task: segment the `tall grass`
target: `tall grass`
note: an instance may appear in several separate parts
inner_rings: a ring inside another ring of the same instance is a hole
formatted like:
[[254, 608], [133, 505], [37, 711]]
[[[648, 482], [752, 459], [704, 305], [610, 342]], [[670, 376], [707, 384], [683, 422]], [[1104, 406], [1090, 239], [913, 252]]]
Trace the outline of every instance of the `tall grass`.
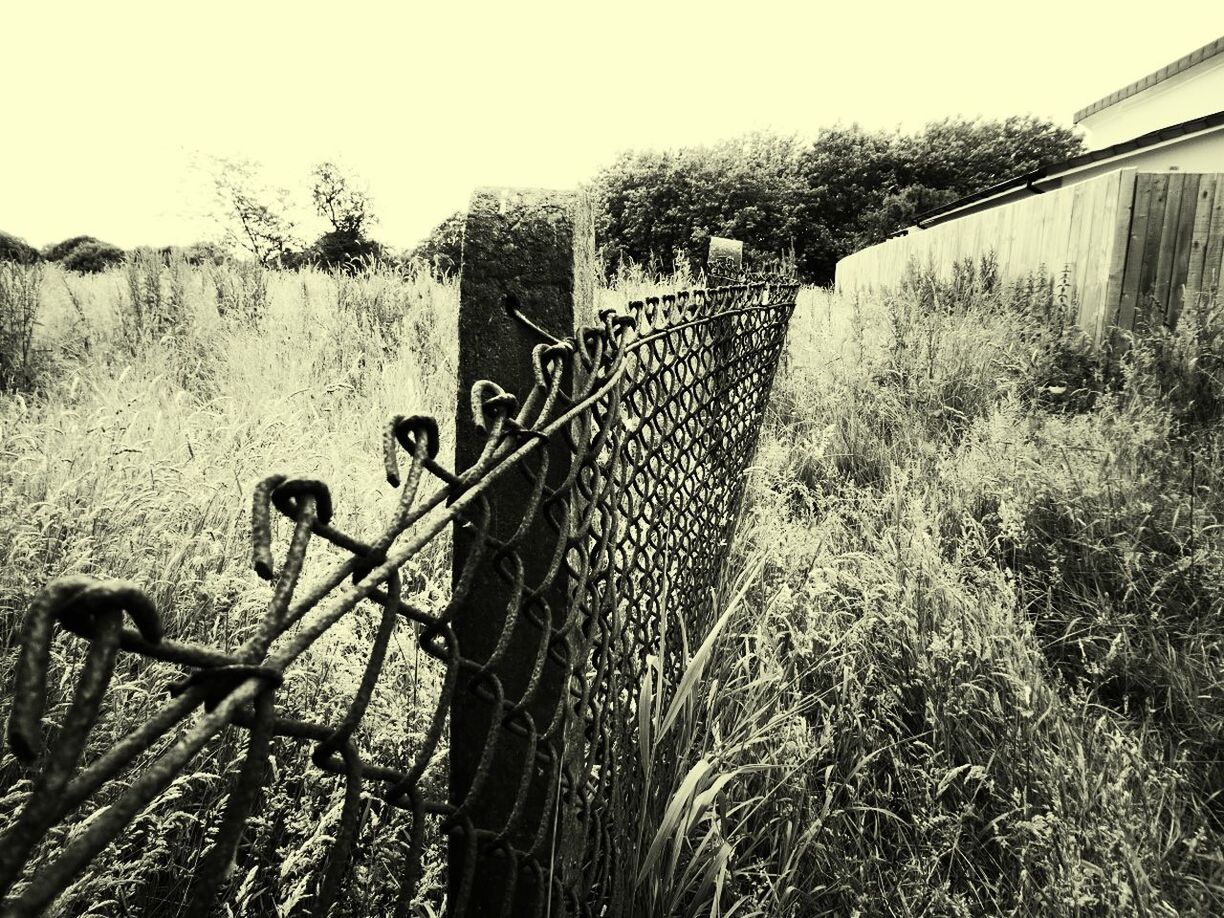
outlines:
[[42, 265], [23, 265], [16, 262], [0, 262], [0, 391], [28, 390], [34, 382], [40, 370], [40, 355], [35, 346], [35, 332], [40, 320], [40, 300], [43, 271]]
[[[244, 641], [269, 599], [269, 588], [250, 575], [246, 516], [253, 483], [274, 472], [324, 479], [332, 485], [338, 525], [358, 534], [381, 529], [397, 500], [383, 480], [380, 451], [383, 424], [391, 414], [433, 413], [445, 419], [453, 403], [456, 290], [454, 284], [388, 275], [368, 280], [398, 296], [402, 319], [369, 322], [337, 308], [339, 279], [316, 271], [268, 276], [264, 314], [225, 312], [216, 297], [218, 272], [234, 271], [222, 290], [249, 284], [242, 268], [216, 267], [205, 273], [151, 260], [96, 277], [60, 276], [43, 280], [44, 347], [58, 360], [59, 373], [43, 380], [40, 392], [0, 401], [0, 638], [7, 649], [2, 677], [8, 685], [17, 625], [34, 593], [50, 578], [76, 572], [128, 579], [145, 587], [164, 617], [168, 635], [234, 648]], [[61, 914], [158, 914], [158, 903], [181, 901], [186, 874], [215, 828], [216, 805], [245, 740], [234, 730], [156, 805], [58, 903]], [[334, 781], [320, 778], [304, 756], [279, 742], [273, 754], [277, 776], [254, 832], [263, 867], [237, 883], [232, 904], [237, 913], [288, 914], [290, 901], [308, 902], [340, 798]], [[327, 716], [355, 690], [374, 624], [358, 613], [328, 635], [289, 677], [280, 697], [288, 712]], [[366, 746], [391, 761], [422, 737], [424, 702], [435, 695], [437, 676], [402, 634], [392, 647], [388, 675], [372, 705], [369, 722], [396, 726], [362, 739]], [[363, 914], [381, 914], [394, 898], [400, 817], [374, 809], [366, 825], [350, 893]], [[124, 659], [97, 733], [98, 747], [125, 731], [163, 693], [173, 671]], [[444, 545], [427, 552], [408, 586], [435, 599], [443, 587]], [[0, 822], [11, 815], [25, 784], [12, 757], [0, 757]], [[80, 655], [79, 641], [56, 642], [53, 685]], [[63, 715], [66, 687], [56, 688], [47, 714], [53, 723]], [[173, 324], [160, 324], [174, 310], [182, 314]], [[87, 334], [89, 350], [75, 346]]]
[[[750, 512], [737, 562], [756, 577], [692, 685], [693, 730], [714, 722], [726, 754], [739, 747], [722, 718], [740, 719], [730, 685], [748, 679], [759, 688], [763, 709], [742, 720], [772, 724], [744, 759], [760, 771], [711, 768], [716, 757], [681, 731], [663, 786], [670, 804], [650, 826], [682, 827], [687, 835], [667, 848], [712, 862], [705, 833], [716, 832], [721, 892], [655, 914], [875, 915], [1212, 915], [1224, 909], [1224, 843], [1221, 801], [1224, 728], [1221, 505], [1218, 497], [1220, 430], [1206, 419], [1214, 402], [1216, 321], [1209, 307], [1171, 335], [1139, 342], [1111, 368], [1063, 321], [1044, 282], [975, 284], [963, 268], [958, 286], [916, 276], [900, 294], [859, 301], [818, 293], [805, 300], [760, 456], [752, 470]], [[697, 789], [724, 774], [715, 809], [684, 823], [696, 797], [678, 777], [695, 775]], [[670, 888], [673, 861], [656, 858], [646, 888]]]
[[[692, 647], [680, 675], [653, 664], [642, 674], [631, 761], [647, 791], [625, 818], [636, 832], [623, 882], [636, 914], [749, 916], [1208, 915], [1224, 913], [1224, 665], [1220, 344], [1224, 323], [1210, 298], [1194, 303], [1176, 332], [1156, 331], [1106, 362], [1066, 322], [1052, 287], [1040, 277], [1009, 286], [984, 264], [961, 267], [951, 284], [919, 273], [896, 295], [856, 299], [803, 290], [758, 458], [748, 472], [749, 506], [719, 598], [719, 624]], [[395, 504], [377, 461], [383, 421], [391, 414], [433, 413], [445, 422], [454, 406], [456, 283], [372, 266], [354, 276], [149, 263], [86, 278], [48, 268], [39, 288], [35, 348], [50, 366], [24, 394], [0, 396], [0, 611], [7, 686], [18, 620], [45, 581], [74, 571], [124, 578], [147, 586], [172, 635], [237, 647], [267, 602], [269, 588], [249, 575], [245, 514], [252, 484], [272, 471], [325, 479], [333, 486], [338, 526], [359, 533], [375, 530]], [[210, 834], [243, 737], [235, 730], [145, 814], [55, 906], [61, 915], [172, 914]], [[311, 901], [342, 792], [289, 744], [276, 744], [274, 774], [227, 906], [233, 914], [293, 914]], [[399, 636], [360, 743], [378, 758], [403, 758], [415, 746], [439, 675]], [[355, 614], [336, 627], [292, 672], [278, 697], [289, 713], [327, 717], [355, 689], [375, 621]], [[341, 915], [387, 914], [399, 880], [403, 819], [370, 800]], [[123, 657], [98, 733], [99, 746], [123, 732], [164, 691], [169, 669]], [[411, 589], [434, 602], [448, 589], [445, 546], [435, 545], [412, 571]], [[81, 656], [81, 641], [56, 641], [49, 721], [64, 715], [63, 677]], [[0, 822], [10, 817], [27, 785], [7, 751], [0, 760]], [[442, 851], [431, 851], [417, 909], [425, 915], [443, 908]], [[655, 291], [659, 280], [639, 270], [599, 293], [602, 306]], [[441, 794], [444, 761], [425, 778]]]

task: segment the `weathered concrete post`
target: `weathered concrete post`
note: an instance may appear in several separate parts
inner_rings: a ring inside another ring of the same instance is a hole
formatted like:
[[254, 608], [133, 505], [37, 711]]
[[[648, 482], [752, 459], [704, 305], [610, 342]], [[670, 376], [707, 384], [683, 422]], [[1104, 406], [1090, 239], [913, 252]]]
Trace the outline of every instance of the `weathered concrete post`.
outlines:
[[709, 242], [709, 250], [707, 260], [707, 272], [710, 276], [716, 274], [728, 277], [733, 277], [739, 273], [742, 265], [743, 249], [743, 242], [721, 237], [711, 236]]
[[[458, 383], [455, 468], [461, 472], [475, 462], [486, 442], [471, 416], [471, 389], [480, 380], [493, 380], [524, 402], [535, 383], [531, 352], [542, 338], [507, 311], [508, 302], [539, 328], [559, 339], [571, 336], [577, 326], [594, 324], [594, 228], [590, 198], [583, 192], [481, 188], [473, 194], [464, 234], [460, 287]], [[482, 665], [490, 659], [506, 627], [512, 596], [513, 553], [518, 557], [526, 590], [505, 649], [492, 669], [508, 703], [522, 702], [542, 647], [551, 637], [540, 622], [559, 629], [568, 611], [565, 565], [545, 588], [559, 539], [542, 510], [505, 554], [487, 547], [471, 589], [453, 624], [462, 657]], [[501, 834], [513, 812], [530, 746], [522, 730], [503, 727], [485, 679], [479, 692], [471, 690], [473, 671], [462, 670], [450, 712], [450, 799], [457, 805], [470, 795], [493, 724], [498, 724], [496, 751], [467, 811], [476, 829]], [[472, 865], [464, 833], [452, 833], [449, 852], [450, 909], [459, 909], [464, 875], [474, 878], [464, 913], [471, 915], [498, 915], [514, 883], [512, 914], [533, 913], [537, 897], [548, 894], [522, 866], [515, 877], [505, 852], [480, 844]], [[512, 538], [527, 513], [531, 480], [512, 470], [490, 489], [490, 536], [501, 544]], [[554, 816], [544, 811], [550, 787], [549, 769], [533, 764], [525, 801], [505, 839], [515, 850], [530, 851], [545, 820], [550, 834]], [[542, 736], [562, 703], [568, 703], [565, 669], [550, 652], [536, 688], [523, 707]], [[544, 446], [548, 462], [546, 484], [553, 488], [567, 477], [572, 456], [562, 437]], [[457, 524], [454, 533], [454, 575], [456, 581], [475, 545], [472, 530]], [[547, 873], [552, 840], [550, 835], [541, 859]], [[527, 463], [533, 472], [539, 467], [539, 459]]]

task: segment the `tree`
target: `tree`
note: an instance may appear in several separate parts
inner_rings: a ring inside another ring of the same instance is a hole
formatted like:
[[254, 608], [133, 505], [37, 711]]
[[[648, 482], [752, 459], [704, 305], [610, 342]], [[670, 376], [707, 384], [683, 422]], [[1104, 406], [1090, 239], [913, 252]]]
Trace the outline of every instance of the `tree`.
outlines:
[[799, 157], [800, 189], [792, 203], [790, 216], [800, 274], [809, 281], [826, 284], [832, 281], [836, 262], [855, 248], [863, 233], [865, 219], [873, 207], [898, 186], [897, 165], [894, 154], [895, 134], [866, 131], [857, 125], [822, 129]]
[[372, 200], [365, 190], [355, 187], [352, 179], [345, 176], [339, 167], [330, 162], [322, 162], [313, 171], [312, 196], [317, 213], [329, 221], [334, 232], [349, 233], [360, 238], [365, 237], [369, 226], [378, 221], [371, 211]]
[[952, 202], [963, 195], [953, 189], [933, 189], [921, 184], [905, 186], [898, 191], [887, 193], [879, 204], [865, 212], [860, 221], [860, 231], [855, 243], [856, 247], [884, 240], [896, 233], [913, 225], [919, 215]]
[[437, 272], [443, 274], [458, 270], [461, 262], [463, 236], [466, 218], [464, 212], [455, 212], [432, 229], [429, 235], [411, 251], [409, 259], [427, 265]]
[[226, 242], [244, 249], [263, 265], [278, 265], [292, 257], [292, 253], [300, 247], [294, 234], [295, 226], [289, 214], [287, 189], [267, 185], [259, 176], [257, 164], [252, 161], [217, 157], [212, 160], [212, 178], [219, 211], [217, 216], [223, 226]]
[[102, 241], [89, 235], [81, 235], [75, 237], [71, 237], [55, 244], [47, 246], [43, 252], [43, 258], [48, 261], [59, 262], [75, 248], [86, 243], [98, 243]]
[[1082, 139], [1071, 130], [1032, 116], [1012, 116], [1002, 120], [945, 119], [930, 123], [915, 135], [899, 137], [896, 152], [902, 185], [921, 184], [934, 189], [951, 189], [963, 196], [1045, 165], [1068, 159], [1084, 151]]
[[790, 248], [788, 210], [798, 188], [798, 157], [801, 146], [797, 138], [760, 132], [705, 146], [669, 151], [628, 152], [599, 174], [594, 184], [598, 205], [597, 238], [610, 271], [625, 260], [657, 264], [666, 271], [675, 269], [677, 255], [699, 265], [704, 263], [710, 235], [730, 236], [745, 242], [749, 252], [776, 254]]
[[839, 258], [912, 224], [917, 214], [1041, 165], [1066, 159], [1083, 150], [1080, 139], [1069, 130], [1026, 115], [995, 121], [948, 119], [932, 123], [913, 135], [865, 130], [857, 125], [821, 129], [809, 142], [762, 132], [704, 147], [625, 153], [600, 172], [595, 183], [600, 205], [596, 235], [610, 269], [625, 258], [673, 269], [677, 253], [701, 263], [711, 233], [739, 239], [758, 257], [794, 252], [800, 276], [810, 282], [829, 283]]
[[41, 257], [38, 251], [23, 240], [10, 234], [0, 231], [0, 262], [14, 262], [25, 265], [32, 265], [39, 261]]
[[324, 265], [346, 267], [381, 254], [382, 246], [368, 238], [368, 229], [378, 220], [372, 212], [372, 200], [366, 191], [355, 186], [354, 181], [332, 162], [322, 162], [313, 171], [312, 197], [317, 214], [329, 222], [332, 229], [322, 235], [313, 247], [316, 258]]
[[894, 146], [898, 187], [864, 217], [864, 232], [856, 243], [860, 246], [879, 241], [897, 230], [911, 225], [922, 213], [1005, 180], [1070, 158], [1084, 151], [1082, 139], [1071, 130], [1031, 116], [1014, 116], [1001, 120], [980, 120], [946, 119], [928, 124], [920, 133], [898, 137]]
[[60, 259], [60, 263], [65, 269], [84, 273], [99, 273], [125, 261], [125, 253], [117, 247], [108, 243], [96, 240], [89, 240], [76, 245]]

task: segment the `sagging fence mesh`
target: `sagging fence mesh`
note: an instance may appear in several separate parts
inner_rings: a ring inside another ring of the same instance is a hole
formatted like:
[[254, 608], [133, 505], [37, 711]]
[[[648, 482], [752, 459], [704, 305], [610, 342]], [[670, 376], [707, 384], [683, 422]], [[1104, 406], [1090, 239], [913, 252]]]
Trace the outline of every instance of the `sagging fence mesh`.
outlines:
[[[647, 670], [675, 675], [712, 624], [714, 588], [722, 572], [797, 289], [787, 283], [755, 283], [637, 301], [566, 340], [542, 340], [533, 355], [535, 385], [521, 400], [487, 380], [471, 391], [472, 422], [484, 432], [483, 449], [469, 467], [453, 472], [438, 461], [438, 425], [428, 417], [396, 417], [386, 428], [384, 458], [388, 483], [401, 490], [397, 509], [382, 533], [359, 537], [333, 527], [330, 491], [323, 482], [272, 476], [255, 488], [252, 516], [253, 567], [275, 587], [258, 629], [237, 651], [178, 641], [162, 633], [158, 612], [137, 585], [76, 575], [52, 582], [24, 619], [8, 734], [11, 751], [32, 770], [32, 790], [0, 838], [0, 891], [5, 915], [38, 915], [229, 727], [246, 728], [249, 742], [179, 910], [210, 915], [231, 891], [236, 864], [250, 857], [243, 829], [258, 811], [274, 736], [312, 745], [312, 761], [344, 784], [343, 806], [325, 870], [299, 912], [325, 916], [344, 888], [368, 797], [408, 813], [398, 914], [409, 915], [429, 846], [448, 846], [447, 908], [451, 914], [628, 914], [633, 900], [632, 824], [643, 789], [637, 768], [637, 695]], [[278, 707], [277, 691], [289, 669], [332, 627], [364, 603], [377, 623], [359, 684], [337, 720], [293, 716]], [[377, 760], [361, 750], [362, 727], [395, 633], [408, 628], [437, 671], [428, 725], [400, 761]], [[121, 651], [176, 665], [185, 673], [141, 723], [88, 761], [82, 761]], [[453, 530], [455, 571], [450, 600], [434, 609], [407, 600], [404, 572], [430, 543]], [[60, 729], [43, 735], [50, 651], [56, 625], [89, 641]], [[346, 552], [349, 559], [312, 579], [303, 577], [307, 548], [317, 538]], [[52, 845], [46, 840], [85, 804], [101, 796], [111, 801]], [[292, 520], [292, 537], [278, 559], [272, 537], [275, 512]], [[449, 760], [445, 794], [422, 777], [441, 757]]]

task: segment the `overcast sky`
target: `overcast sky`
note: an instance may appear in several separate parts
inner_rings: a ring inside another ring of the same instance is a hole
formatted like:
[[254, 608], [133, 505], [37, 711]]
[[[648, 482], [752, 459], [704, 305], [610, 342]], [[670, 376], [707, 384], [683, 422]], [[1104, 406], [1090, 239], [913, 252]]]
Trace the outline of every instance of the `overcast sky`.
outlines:
[[187, 243], [216, 232], [204, 218], [208, 187], [194, 161], [216, 155], [257, 159], [272, 178], [306, 202], [310, 166], [333, 157], [364, 178], [381, 221], [375, 236], [395, 246], [411, 245], [482, 185], [569, 187], [586, 179], [623, 149], [701, 143], [759, 128], [806, 134], [837, 122], [909, 130], [939, 117], [1035, 113], [1069, 125], [1073, 111], [1224, 34], [1224, 3], [1189, 0], [1134, 15], [1127, 3], [1034, 0], [1021, 4], [863, 0], [829, 2], [651, 2], [339, 3], [6, 3], [0, 18], [0, 228], [39, 245], [85, 232], [122, 245]]

